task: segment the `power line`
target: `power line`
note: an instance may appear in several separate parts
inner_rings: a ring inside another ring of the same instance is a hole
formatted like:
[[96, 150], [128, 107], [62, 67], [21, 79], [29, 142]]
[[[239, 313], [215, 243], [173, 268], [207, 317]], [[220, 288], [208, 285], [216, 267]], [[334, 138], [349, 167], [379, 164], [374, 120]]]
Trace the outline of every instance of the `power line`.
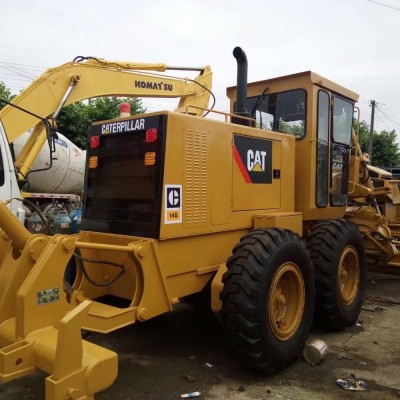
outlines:
[[14, 63], [2, 61], [0, 61], [0, 64], [4, 64], [10, 66], [24, 67], [24, 69], [39, 71], [43, 71], [47, 67], [35, 66], [27, 64]]
[[386, 112], [385, 112], [380, 108], [379, 107], [379, 111], [384, 115], [390, 120], [396, 124], [400, 125], [400, 123], [396, 120], [397, 119], [391, 116]]
[[400, 11], [400, 9], [389, 5], [385, 4], [375, 1], [371, 0], [366, 0], [369, 2], [373, 3], [389, 8], [399, 11]]
[[383, 119], [382, 118], [378, 112], [376, 115], [383, 125], [388, 131], [390, 131], [394, 128], [390, 128], [387, 124], [385, 120]]
[[32, 79], [26, 78], [19, 78], [7, 77], [3, 77], [1, 74], [0, 76], [0, 80], [3, 79], [8, 80], [17, 81], [32, 82]]
[[381, 108], [377, 107], [378, 111], [382, 113], [384, 117], [386, 117], [399, 131], [400, 129], [400, 123], [397, 121], [392, 117], [383, 111]]
[[16, 73], [14, 72], [6, 73], [8, 72], [1, 72], [0, 75], [2, 77], [7, 76], [12, 77], [16, 75]]
[[23, 74], [12, 69], [13, 67], [10, 68], [2, 65], [0, 65], [0, 68], [2, 68], [21, 76], [27, 78], [31, 80], [36, 78], [36, 77], [28, 72], [22, 71], [28, 74], [30, 74], [30, 76]]
[[4, 62], [0, 62], [0, 66], [4, 67], [5, 66], [14, 71], [21, 71], [34, 76], [32, 72], [29, 71], [34, 71], [35, 75], [38, 71], [42, 71], [43, 70], [28, 68], [23, 68], [13, 65], [9, 63]]

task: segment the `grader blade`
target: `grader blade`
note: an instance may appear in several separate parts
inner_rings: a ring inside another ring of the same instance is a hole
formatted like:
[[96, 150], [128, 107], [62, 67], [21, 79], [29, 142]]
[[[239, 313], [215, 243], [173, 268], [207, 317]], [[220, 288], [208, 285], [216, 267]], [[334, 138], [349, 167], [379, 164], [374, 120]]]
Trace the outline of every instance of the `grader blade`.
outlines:
[[70, 304], [63, 289], [65, 269], [74, 252], [76, 237], [57, 235], [50, 237], [43, 235], [32, 235], [22, 226], [4, 204], [0, 202], [0, 218], [2, 231], [0, 233], [0, 311], [0, 381], [5, 382], [19, 378], [39, 370], [49, 373], [45, 386], [46, 400], [64, 400], [68, 399], [91, 400], [96, 393], [109, 387], [114, 381], [117, 375], [118, 362], [116, 353], [81, 339], [81, 330], [92, 303], [88, 300], [84, 300], [78, 304]]

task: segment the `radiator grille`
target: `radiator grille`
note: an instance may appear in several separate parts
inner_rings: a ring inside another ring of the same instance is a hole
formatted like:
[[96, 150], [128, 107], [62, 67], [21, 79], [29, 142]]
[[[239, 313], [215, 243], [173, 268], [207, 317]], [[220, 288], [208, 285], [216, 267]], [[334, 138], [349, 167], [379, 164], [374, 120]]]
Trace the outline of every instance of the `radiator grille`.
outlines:
[[184, 226], [202, 226], [207, 225], [207, 140], [208, 135], [204, 132], [195, 131], [187, 129], [185, 136], [185, 207]]
[[[85, 198], [82, 225], [82, 229], [158, 238], [159, 232], [161, 193], [161, 179], [163, 160], [164, 134], [163, 130], [164, 124], [162, 116], [146, 118], [146, 128], [158, 128], [157, 142], [146, 143], [146, 130], [116, 134], [100, 135], [100, 147], [88, 150], [87, 158], [98, 156], [98, 167], [94, 169], [87, 169], [85, 189]], [[156, 164], [152, 166], [144, 166], [144, 156], [146, 152], [156, 152]], [[97, 134], [95, 130], [92, 135]]]

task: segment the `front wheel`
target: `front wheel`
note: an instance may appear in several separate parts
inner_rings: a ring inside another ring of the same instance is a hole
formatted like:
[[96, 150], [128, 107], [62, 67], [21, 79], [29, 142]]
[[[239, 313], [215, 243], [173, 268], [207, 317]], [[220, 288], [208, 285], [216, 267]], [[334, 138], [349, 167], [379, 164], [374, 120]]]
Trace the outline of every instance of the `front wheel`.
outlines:
[[274, 228], [256, 230], [243, 237], [233, 250], [233, 254], [227, 261], [228, 270], [223, 277], [224, 288], [221, 293], [222, 307], [221, 316], [228, 335], [229, 341], [239, 354], [243, 362], [251, 367], [266, 373], [274, 373], [284, 368], [294, 361], [302, 351], [309, 334], [313, 316], [315, 291], [314, 286], [314, 277], [309, 256], [298, 235], [288, 230]]

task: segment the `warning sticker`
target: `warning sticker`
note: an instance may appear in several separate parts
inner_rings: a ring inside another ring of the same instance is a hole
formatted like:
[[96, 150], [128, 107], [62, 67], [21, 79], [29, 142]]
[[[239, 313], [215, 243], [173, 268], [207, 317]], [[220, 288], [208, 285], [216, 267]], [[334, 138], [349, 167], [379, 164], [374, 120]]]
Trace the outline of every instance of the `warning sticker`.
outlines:
[[59, 301], [60, 299], [60, 292], [59, 288], [56, 287], [54, 288], [47, 289], [40, 291], [37, 292], [37, 306], [41, 306]]
[[180, 223], [182, 222], [182, 185], [165, 185], [165, 224], [169, 224]]

